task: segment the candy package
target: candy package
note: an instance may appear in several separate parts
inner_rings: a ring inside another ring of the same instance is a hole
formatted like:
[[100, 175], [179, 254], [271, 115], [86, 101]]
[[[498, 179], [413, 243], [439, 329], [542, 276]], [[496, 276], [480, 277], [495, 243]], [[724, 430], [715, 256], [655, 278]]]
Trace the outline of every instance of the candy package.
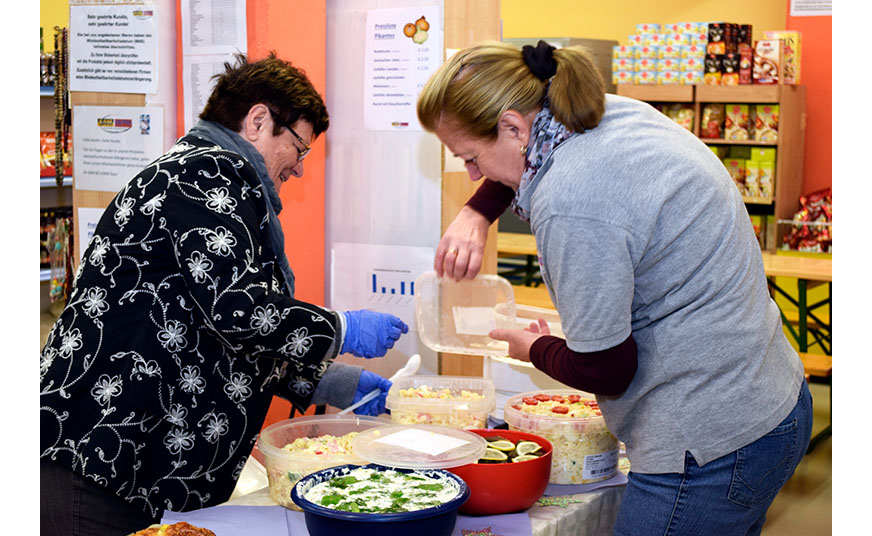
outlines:
[[703, 106], [700, 128], [700, 138], [723, 138], [722, 131], [724, 121], [724, 104], [718, 103], [710, 103]]
[[784, 237], [783, 245], [785, 249], [813, 252], [831, 252], [832, 242], [832, 192], [830, 187], [807, 195], [800, 196], [800, 204], [801, 208], [794, 216], [791, 227]]

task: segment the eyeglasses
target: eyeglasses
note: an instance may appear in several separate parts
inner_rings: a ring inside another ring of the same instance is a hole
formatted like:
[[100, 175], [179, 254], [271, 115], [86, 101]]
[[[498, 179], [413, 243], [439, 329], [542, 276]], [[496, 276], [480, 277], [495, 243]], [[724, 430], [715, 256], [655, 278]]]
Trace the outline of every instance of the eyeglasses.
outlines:
[[279, 125], [288, 129], [291, 134], [305, 147], [301, 150], [295, 143], [294, 146], [298, 153], [297, 161], [302, 161], [309, 153], [311, 150], [311, 146], [304, 141], [299, 134], [295, 132], [291, 126], [280, 121], [276, 118], [276, 114], [270, 110], [270, 112], [274, 122]]

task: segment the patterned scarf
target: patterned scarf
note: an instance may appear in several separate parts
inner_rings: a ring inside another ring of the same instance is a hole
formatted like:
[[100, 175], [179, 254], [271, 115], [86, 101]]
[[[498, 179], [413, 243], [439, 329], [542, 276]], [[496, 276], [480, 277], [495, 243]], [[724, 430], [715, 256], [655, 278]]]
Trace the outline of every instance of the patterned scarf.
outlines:
[[268, 228], [273, 248], [280, 268], [284, 276], [291, 298], [295, 294], [295, 277], [285, 252], [283, 231], [276, 215], [282, 211], [282, 204], [272, 180], [268, 174], [263, 157], [257, 149], [237, 133], [217, 123], [213, 122], [200, 120], [188, 133], [216, 144], [224, 149], [237, 153], [248, 161], [255, 169], [268, 199], [266, 204], [269, 218], [269, 224]]
[[530, 222], [530, 199], [538, 181], [538, 172], [542, 165], [559, 145], [574, 134], [555, 119], [549, 108], [550, 102], [546, 95], [542, 109], [537, 115], [534, 121], [531, 133], [531, 140], [526, 153], [525, 167], [518, 190], [512, 204], [513, 213], [525, 222]]

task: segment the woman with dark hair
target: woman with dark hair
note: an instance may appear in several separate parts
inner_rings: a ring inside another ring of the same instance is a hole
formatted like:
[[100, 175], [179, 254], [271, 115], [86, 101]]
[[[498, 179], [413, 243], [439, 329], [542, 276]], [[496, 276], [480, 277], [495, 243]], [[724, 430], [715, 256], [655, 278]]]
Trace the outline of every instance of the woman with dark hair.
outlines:
[[355, 412], [376, 415], [383, 412], [390, 381], [356, 366], [333, 362], [340, 352], [366, 358], [383, 356], [409, 328], [398, 317], [370, 311], [335, 311], [294, 299], [294, 275], [285, 254], [283, 233], [277, 217], [282, 207], [278, 194], [285, 180], [303, 175], [303, 161], [316, 137], [329, 127], [328, 114], [320, 95], [301, 71], [273, 55], [252, 63], [242, 56], [220, 76], [198, 123], [166, 153], [137, 174], [114, 198], [100, 220], [79, 267], [69, 300], [47, 339], [40, 361], [41, 533], [71, 535], [128, 534], [160, 520], [163, 510], [186, 511], [226, 502], [251, 451], [274, 394], [287, 398], [301, 412], [313, 403], [346, 407], [376, 388], [382, 394]]
[[615, 534], [735, 535], [760, 534], [768, 506], [804, 456], [811, 432], [811, 400], [800, 360], [783, 333], [778, 308], [769, 295], [760, 252], [743, 201], [722, 164], [700, 140], [643, 102], [604, 93], [603, 81], [584, 51], [573, 48], [556, 49], [543, 41], [520, 50], [504, 43], [483, 43], [456, 52], [427, 82], [418, 100], [418, 120], [464, 162], [472, 180], [487, 179], [447, 229], [437, 249], [434, 266], [438, 274], [456, 279], [473, 278], [479, 272], [488, 227], [510, 205], [517, 216], [529, 222], [536, 241], [542, 277], [560, 316], [566, 339], [551, 336], [544, 320], [525, 330], [493, 330], [491, 337], [509, 342], [509, 355], [530, 363], [563, 383], [595, 394], [609, 430], [626, 444], [631, 470], [615, 528]]

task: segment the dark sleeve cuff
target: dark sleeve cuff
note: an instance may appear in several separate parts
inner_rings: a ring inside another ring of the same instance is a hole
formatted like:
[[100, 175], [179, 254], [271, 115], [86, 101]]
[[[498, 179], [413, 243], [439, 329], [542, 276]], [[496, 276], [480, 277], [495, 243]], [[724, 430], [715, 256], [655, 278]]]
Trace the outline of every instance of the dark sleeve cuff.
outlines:
[[510, 187], [489, 179], [485, 179], [472, 197], [467, 201], [466, 205], [482, 215], [491, 223], [497, 220], [511, 204], [515, 196], [515, 192]]
[[530, 348], [530, 358], [535, 367], [564, 384], [596, 395], [617, 396], [624, 392], [632, 381], [637, 368], [637, 347], [631, 334], [624, 342], [612, 348], [596, 352], [585, 353], [575, 352], [568, 348], [564, 339], [552, 336], [543, 336], [536, 340]]

